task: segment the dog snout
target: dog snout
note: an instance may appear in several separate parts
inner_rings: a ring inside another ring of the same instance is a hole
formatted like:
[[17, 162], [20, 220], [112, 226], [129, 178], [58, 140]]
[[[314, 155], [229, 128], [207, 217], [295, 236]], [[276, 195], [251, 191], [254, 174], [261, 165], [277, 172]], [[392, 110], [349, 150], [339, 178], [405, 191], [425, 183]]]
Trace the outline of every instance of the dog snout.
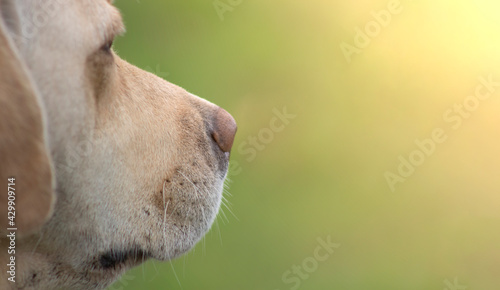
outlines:
[[228, 112], [223, 109], [219, 107], [215, 111], [213, 119], [213, 129], [212, 136], [220, 148], [224, 152], [230, 152], [232, 147], [237, 128], [236, 122], [232, 116]]

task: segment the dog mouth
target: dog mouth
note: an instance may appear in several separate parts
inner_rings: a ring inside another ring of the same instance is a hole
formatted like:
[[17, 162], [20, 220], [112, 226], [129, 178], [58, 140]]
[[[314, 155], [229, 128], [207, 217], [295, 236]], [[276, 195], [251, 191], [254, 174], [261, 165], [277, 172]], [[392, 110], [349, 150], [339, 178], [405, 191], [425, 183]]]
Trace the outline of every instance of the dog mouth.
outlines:
[[153, 256], [150, 253], [144, 250], [137, 246], [131, 248], [127, 250], [121, 250], [113, 249], [103, 253], [94, 259], [93, 268], [98, 270], [107, 271], [119, 270], [138, 265], [144, 262]]
[[[194, 160], [177, 167], [159, 183], [159, 187], [153, 196], [151, 205], [146, 207], [146, 216], [152, 218], [151, 227], [140, 233], [141, 237], [135, 242], [123, 244], [117, 247], [112, 246], [103, 252], [97, 253], [91, 261], [91, 270], [108, 275], [116, 275], [141, 264], [150, 259], [165, 261], [174, 259], [191, 250], [210, 228], [219, 211], [223, 192], [223, 186], [227, 172], [229, 152], [224, 152], [215, 159], [221, 163], [223, 167], [210, 168], [204, 164], [202, 159]], [[206, 167], [201, 170], [212, 174], [201, 174], [198, 167]]]

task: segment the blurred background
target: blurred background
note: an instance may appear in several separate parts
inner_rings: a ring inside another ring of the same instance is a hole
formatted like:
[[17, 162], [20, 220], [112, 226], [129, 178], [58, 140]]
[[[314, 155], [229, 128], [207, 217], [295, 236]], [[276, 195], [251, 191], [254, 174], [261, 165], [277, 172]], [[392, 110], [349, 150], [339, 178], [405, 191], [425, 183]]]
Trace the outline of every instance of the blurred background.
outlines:
[[229, 209], [224, 207], [210, 233], [188, 254], [170, 263], [148, 262], [128, 272], [108, 289], [382, 289], [434, 289], [439, 290], [500, 289], [500, 37], [499, 2], [483, 0], [458, 1], [454, 0], [430, 1], [423, 0], [293, 1], [202, 0], [180, 1], [116, 1], [128, 28], [126, 35], [116, 40], [114, 48], [124, 59], [223, 107], [233, 115], [239, 127], [231, 157]]

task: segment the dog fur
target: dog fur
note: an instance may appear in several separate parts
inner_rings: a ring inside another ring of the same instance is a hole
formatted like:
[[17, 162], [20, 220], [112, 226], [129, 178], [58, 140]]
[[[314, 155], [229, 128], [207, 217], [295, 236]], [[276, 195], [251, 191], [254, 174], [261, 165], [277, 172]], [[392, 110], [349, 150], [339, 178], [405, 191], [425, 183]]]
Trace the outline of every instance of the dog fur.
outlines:
[[[219, 209], [230, 151], [237, 125], [230, 115], [222, 109], [122, 60], [109, 47], [114, 37], [124, 31], [120, 13], [108, 0], [0, 0], [0, 182], [5, 185], [0, 193], [1, 238], [0, 255], [1, 260], [0, 289], [45, 289], [94, 289], [107, 287], [126, 270], [151, 258], [164, 261], [177, 257], [192, 248], [209, 229]], [[9, 248], [7, 209], [7, 180], [15, 177], [16, 209], [15, 254], [16, 272], [15, 283], [8, 281]]]

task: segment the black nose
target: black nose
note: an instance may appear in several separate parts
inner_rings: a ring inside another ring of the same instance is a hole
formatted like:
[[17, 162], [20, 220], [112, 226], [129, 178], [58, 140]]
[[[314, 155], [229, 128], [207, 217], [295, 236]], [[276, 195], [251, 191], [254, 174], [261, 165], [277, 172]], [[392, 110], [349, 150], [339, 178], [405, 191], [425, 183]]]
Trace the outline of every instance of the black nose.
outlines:
[[219, 107], [215, 112], [213, 120], [213, 129], [212, 136], [220, 148], [224, 152], [230, 152], [233, 144], [234, 139], [237, 129], [236, 123], [234, 119], [228, 112], [223, 109]]

